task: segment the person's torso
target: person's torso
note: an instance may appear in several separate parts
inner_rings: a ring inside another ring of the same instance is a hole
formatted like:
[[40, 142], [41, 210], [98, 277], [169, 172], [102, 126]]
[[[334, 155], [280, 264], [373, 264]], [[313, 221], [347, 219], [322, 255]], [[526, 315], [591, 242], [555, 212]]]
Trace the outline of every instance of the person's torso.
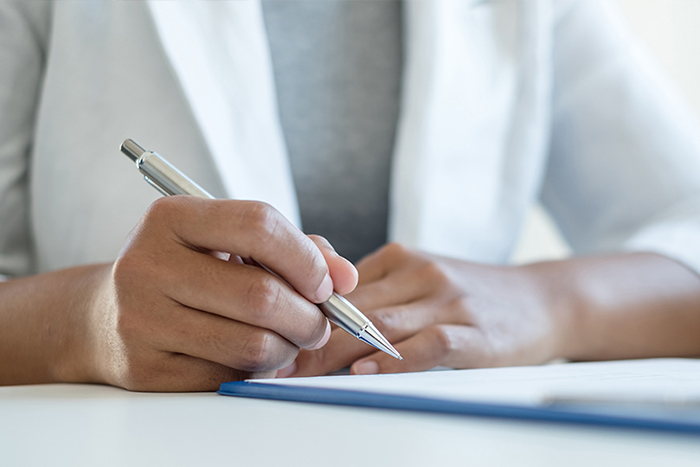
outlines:
[[[505, 262], [526, 209], [536, 197], [546, 155], [547, 103], [549, 72], [546, 53], [550, 33], [542, 2], [436, 2], [408, 2], [404, 12], [403, 45], [402, 80], [400, 107], [389, 185], [389, 239], [436, 253], [487, 262]], [[187, 58], [187, 50], [171, 50], [160, 27], [167, 19], [154, 14], [154, 8], [178, 8], [180, 2], [59, 2], [54, 5], [50, 47], [30, 166], [31, 227], [39, 272], [90, 262], [114, 260], [127, 234], [158, 194], [147, 185], [117, 148], [122, 139], [131, 138], [161, 153], [218, 197], [227, 197], [226, 182], [229, 177], [249, 178], [252, 186], [256, 178], [248, 173], [217, 173], [216, 158], [226, 157], [244, 161], [250, 153], [217, 154], [211, 137], [228, 138], [226, 129], [213, 127], [196, 112], [203, 107], [184, 91], [183, 77], [173, 62], [173, 52]], [[246, 24], [254, 2], [226, 2], [240, 17], [241, 24]], [[382, 116], [382, 152], [390, 151], [392, 118]], [[246, 125], [233, 134], [259, 141], [267, 136]], [[392, 114], [390, 99], [380, 106], [388, 117]], [[239, 63], [244, 63], [247, 47], [240, 47]], [[268, 179], [265, 190], [275, 190], [275, 182]], [[397, 93], [393, 79], [389, 94]], [[245, 190], [232, 196], [247, 198]], [[239, 32], [229, 31], [235, 42]], [[195, 2], [204, 5], [225, 2]]]

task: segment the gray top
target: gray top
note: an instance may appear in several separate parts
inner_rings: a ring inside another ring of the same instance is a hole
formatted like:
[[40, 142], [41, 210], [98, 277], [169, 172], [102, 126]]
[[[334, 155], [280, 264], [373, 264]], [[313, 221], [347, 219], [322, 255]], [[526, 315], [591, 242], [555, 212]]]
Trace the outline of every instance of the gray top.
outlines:
[[323, 235], [333, 244], [338, 252], [353, 262], [385, 243], [387, 239], [389, 176], [399, 109], [402, 61], [401, 2], [397, 0], [264, 0], [262, 4], [271, 50], [281, 123], [289, 154], [305, 232]]

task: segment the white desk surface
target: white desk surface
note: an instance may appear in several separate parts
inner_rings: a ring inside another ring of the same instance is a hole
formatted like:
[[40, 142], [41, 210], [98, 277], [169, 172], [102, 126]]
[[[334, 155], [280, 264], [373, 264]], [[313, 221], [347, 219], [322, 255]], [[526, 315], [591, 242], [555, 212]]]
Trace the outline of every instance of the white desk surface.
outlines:
[[298, 465], [306, 467], [331, 465], [424, 466], [458, 465], [463, 466], [603, 466], [700, 466], [700, 437], [498, 420], [233, 398], [212, 394], [153, 394], [133, 393], [110, 387], [82, 385], [0, 387], [0, 466], [191, 466]]

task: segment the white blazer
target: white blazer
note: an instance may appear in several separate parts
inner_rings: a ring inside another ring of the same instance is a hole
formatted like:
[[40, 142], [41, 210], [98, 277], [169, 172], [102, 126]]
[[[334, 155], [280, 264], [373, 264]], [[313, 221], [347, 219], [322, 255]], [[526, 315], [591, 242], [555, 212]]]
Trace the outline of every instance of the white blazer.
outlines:
[[[482, 262], [507, 263], [528, 207], [541, 198], [574, 249], [580, 253], [646, 249], [671, 256], [700, 271], [700, 141], [694, 119], [614, 16], [594, 0], [406, 0], [404, 86], [391, 183], [389, 239], [435, 253]], [[0, 186], [0, 274], [16, 276], [115, 258], [128, 232], [158, 194], [144, 182], [117, 147], [127, 137], [161, 153], [217, 196], [265, 200], [298, 223], [298, 210], [278, 116], [268, 46], [258, 0], [223, 2], [148, 1], [32, 2], [11, 0], [0, 3]], [[209, 8], [210, 21], [224, 21], [226, 28], [195, 28], [190, 8]], [[201, 51], [215, 43], [230, 50], [230, 63], [210, 63]], [[223, 87], [221, 67], [236, 81]]]

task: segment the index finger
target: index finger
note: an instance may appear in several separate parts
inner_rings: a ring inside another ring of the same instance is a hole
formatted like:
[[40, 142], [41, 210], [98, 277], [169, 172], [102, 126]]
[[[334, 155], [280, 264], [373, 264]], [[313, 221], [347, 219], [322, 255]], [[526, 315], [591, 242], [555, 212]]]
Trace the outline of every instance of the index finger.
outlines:
[[243, 257], [253, 258], [280, 276], [309, 301], [320, 303], [328, 299], [333, 291], [333, 284], [329, 274], [327, 265], [318, 247], [306, 236], [273, 207], [265, 203], [254, 201], [226, 200], [210, 200], [187, 196], [174, 196], [160, 199], [151, 205], [145, 217], [146, 221], [156, 222], [165, 227], [175, 239], [192, 249], [222, 251]]

